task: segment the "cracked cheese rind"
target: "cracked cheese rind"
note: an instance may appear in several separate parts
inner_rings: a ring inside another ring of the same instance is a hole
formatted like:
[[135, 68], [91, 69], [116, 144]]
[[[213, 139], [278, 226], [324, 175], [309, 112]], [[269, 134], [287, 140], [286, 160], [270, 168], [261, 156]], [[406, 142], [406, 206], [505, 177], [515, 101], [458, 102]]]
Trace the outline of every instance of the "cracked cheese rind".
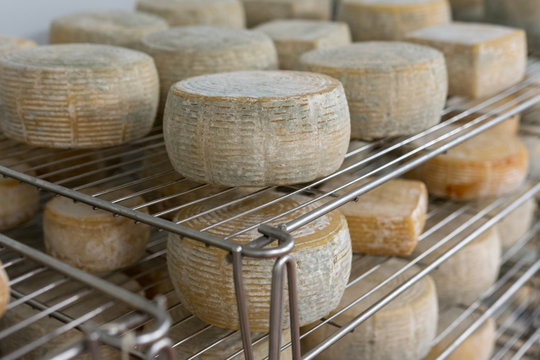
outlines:
[[246, 12], [247, 26], [252, 27], [269, 21], [283, 19], [301, 19], [324, 20], [331, 20], [332, 0], [242, 0]]
[[340, 82], [325, 75], [302, 72], [278, 71], [250, 71], [215, 74], [191, 78], [175, 84], [171, 89], [167, 102], [164, 119], [164, 136], [170, 160], [175, 169], [187, 178], [196, 182], [230, 186], [249, 186], [286, 185], [307, 182], [327, 175], [338, 169], [342, 163], [348, 146], [350, 134], [350, 120], [344, 91]]
[[446, 68], [443, 55], [434, 49], [401, 42], [364, 42], [332, 49], [314, 50], [302, 55], [296, 69], [321, 73], [334, 77], [342, 82], [346, 93], [351, 115], [351, 138], [370, 139], [391, 136], [413, 134], [435, 125], [439, 122], [446, 101], [447, 89], [447, 81]]
[[454, 22], [454, 23], [426, 28], [412, 32], [407, 35], [407, 40], [438, 49], [444, 53], [448, 67], [449, 87], [449, 95], [461, 96], [471, 98], [479, 98], [493, 95], [521, 81], [524, 77], [527, 59], [527, 48], [525, 32], [519, 29], [488, 24], [466, 23]]
[[385, 40], [402, 40], [407, 33], [426, 27], [445, 24], [451, 21], [450, 7], [447, 0], [341, 0], [338, 6], [337, 20], [349, 23], [354, 41]]
[[157, 109], [159, 92], [157, 71], [151, 57], [140, 52], [118, 47], [89, 44], [67, 44], [42, 46], [11, 53], [0, 58], [0, 95], [4, 108], [2, 127], [6, 136], [31, 145], [58, 148], [97, 148], [121, 144], [144, 136], [151, 130]]
[[7, 275], [7, 274], [3, 268], [2, 262], [0, 260], [0, 318], [1, 318], [5, 311], [7, 305], [9, 301], [10, 293], [9, 279]]
[[[296, 264], [299, 323], [305, 325], [326, 315], [337, 306], [349, 277], [352, 257], [350, 238], [345, 217], [338, 211], [334, 211], [313, 221], [292, 234], [295, 239], [295, 247], [291, 254]], [[168, 260], [169, 274], [183, 305], [191, 312], [205, 322], [228, 329], [239, 329], [238, 316], [231, 264], [226, 251], [207, 246], [200, 242], [170, 234], [168, 244]], [[251, 330], [255, 332], [269, 331], [270, 292], [274, 259], [257, 259], [244, 257], [243, 262], [243, 273], [249, 319]], [[244, 228], [292, 209], [306, 200], [302, 198], [290, 197], [276, 203], [219, 225], [208, 230], [208, 233], [218, 236], [227, 236]], [[182, 224], [194, 229], [200, 229], [266, 203], [275, 198], [276, 194], [265, 193], [264, 195], [229, 206], [189, 220]], [[215, 206], [210, 201], [180, 211], [175, 220], [185, 219]], [[230, 239], [239, 244], [246, 244], [260, 236], [256, 228]], [[317, 206], [312, 204], [279, 218], [279, 222], [287, 222], [313, 209]], [[284, 326], [288, 327], [288, 305], [284, 310]], [[286, 294], [284, 304], [288, 303]]]

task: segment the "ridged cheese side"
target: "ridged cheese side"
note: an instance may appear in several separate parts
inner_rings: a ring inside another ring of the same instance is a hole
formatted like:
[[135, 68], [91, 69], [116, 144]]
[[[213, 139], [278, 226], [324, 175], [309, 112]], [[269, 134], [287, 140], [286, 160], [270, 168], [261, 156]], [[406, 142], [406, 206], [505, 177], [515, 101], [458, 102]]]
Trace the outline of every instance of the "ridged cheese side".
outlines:
[[4, 115], [2, 127], [7, 137], [33, 145], [57, 148], [93, 148], [117, 145], [146, 135], [151, 129], [157, 109], [158, 97], [158, 75], [152, 58], [142, 53], [122, 48], [102, 45], [75, 44], [42, 46], [9, 54], [0, 59], [0, 96], [4, 105]]
[[242, 0], [245, 9], [248, 27], [253, 27], [262, 23], [278, 19], [294, 19], [331, 20], [332, 0]]
[[4, 269], [3, 268], [2, 262], [0, 260], [0, 318], [1, 318], [5, 311], [7, 305], [9, 301], [10, 295], [9, 279]]

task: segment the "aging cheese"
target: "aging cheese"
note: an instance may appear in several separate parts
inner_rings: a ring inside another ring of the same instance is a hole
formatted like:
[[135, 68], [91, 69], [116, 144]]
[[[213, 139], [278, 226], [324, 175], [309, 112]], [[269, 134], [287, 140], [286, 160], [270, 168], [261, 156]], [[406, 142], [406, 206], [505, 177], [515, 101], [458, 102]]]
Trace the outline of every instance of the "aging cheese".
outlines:
[[[446, 359], [451, 360], [489, 360], [495, 347], [496, 333], [496, 326], [495, 322], [492, 318], [488, 318], [481, 326], [452, 352]], [[447, 347], [451, 345], [453, 340], [460, 336], [462, 332], [466, 330], [467, 326], [477, 320], [480, 316], [480, 312], [474, 312], [467, 316], [466, 320], [456, 328], [449, 335], [433, 346], [429, 354], [423, 360], [435, 360]], [[440, 312], [439, 317], [438, 332], [441, 333], [447, 329], [463, 313], [465, 309], [457, 307], [450, 307]]]
[[450, 3], [452, 11], [452, 18], [459, 21], [482, 22], [485, 16], [484, 0], [450, 0]]
[[245, 28], [245, 15], [242, 3], [238, 0], [138, 0], [136, 6], [139, 11], [155, 14], [166, 20], [170, 26], [209, 25], [236, 28]]
[[0, 59], [0, 97], [4, 107], [2, 127], [6, 136], [32, 145], [59, 148], [92, 148], [116, 145], [144, 136], [151, 130], [158, 104], [159, 88], [157, 72], [152, 58], [145, 54], [124, 48], [89, 44], [68, 44], [36, 47], [8, 54]]
[[536, 199], [531, 198], [500, 221], [497, 225], [502, 247], [506, 248], [511, 246], [520, 240], [529, 230], [534, 220], [536, 208]]
[[166, 29], [168, 26], [167, 22], [161, 18], [153, 15], [140, 12], [113, 10], [115, 11], [93, 12], [78, 13], [66, 16], [53, 20], [50, 27], [49, 40], [51, 44], [76, 43], [88, 43], [105, 44], [119, 46], [136, 49], [139, 45], [141, 38], [145, 35]]
[[[94, 210], [91, 206], [63, 197], [55, 197], [46, 204], [43, 216], [43, 227], [46, 249], [49, 254], [71, 265], [87, 271], [98, 272], [114, 270], [133, 264], [144, 254], [149, 236], [149, 226], [137, 223], [127, 218], [116, 216], [103, 210]], [[126, 200], [119, 202], [121, 206], [133, 207], [144, 203], [144, 199], [139, 196], [133, 196], [131, 192], [124, 190], [108, 194], [104, 199], [117, 199], [126, 197]], [[90, 194], [99, 192], [99, 188], [89, 188], [84, 191]], [[138, 211], [147, 212], [146, 208], [142, 208]]]
[[207, 26], [191, 26], [170, 29], [145, 36], [142, 40], [141, 49], [153, 57], [159, 72], [161, 91], [160, 112], [164, 109], [168, 93], [172, 85], [177, 82], [192, 77], [206, 74], [247, 70], [274, 70], [278, 68], [278, 59], [276, 49], [271, 39], [263, 33], [240, 29], [229, 29]]
[[266, 33], [274, 42], [279, 58], [280, 69], [287, 70], [293, 69], [298, 59], [302, 54], [311, 50], [330, 48], [351, 44], [351, 37], [348, 25], [344, 23], [296, 19], [298, 20], [277, 20], [263, 24], [254, 29]]
[[448, 0], [341, 0], [338, 6], [337, 20], [349, 23], [354, 41], [383, 40], [403, 40], [406, 34], [412, 31], [426, 27], [449, 23], [451, 19], [451, 14]]
[[248, 27], [252, 27], [270, 21], [280, 19], [290, 19], [294, 18], [301, 19], [324, 20], [331, 20], [332, 0], [242, 0], [245, 9]]
[[487, 24], [464, 23], [454, 22], [454, 23], [426, 28], [409, 33], [407, 40], [436, 48], [444, 53], [448, 67], [449, 87], [449, 95], [477, 98], [493, 95], [517, 83], [523, 79], [525, 72], [527, 57], [527, 48], [525, 31], [518, 29]]
[[27, 48], [34, 47], [37, 45], [34, 41], [28, 39], [4, 36], [0, 36], [0, 56], [7, 54], [7, 53]]
[[540, 138], [536, 135], [528, 135], [524, 134], [519, 137], [525, 145], [529, 153], [529, 177], [532, 179], [536, 179], [540, 178], [540, 161], [537, 160], [540, 159]]
[[250, 71], [208, 75], [189, 79], [176, 84], [171, 88], [164, 117], [164, 136], [170, 160], [176, 170], [187, 178], [197, 182], [231, 186], [248, 186], [285, 185], [306, 182], [325, 176], [337, 170], [343, 161], [348, 146], [350, 134], [350, 120], [344, 91], [340, 82], [325, 75], [301, 72], [275, 71]]
[[[296, 245], [291, 254], [296, 264], [299, 323], [305, 325], [326, 315], [337, 306], [349, 278], [352, 258], [350, 237], [345, 217], [337, 210], [317, 219], [293, 233]], [[168, 243], [168, 260], [169, 274], [182, 303], [187, 309], [205, 322], [228, 329], [239, 329], [238, 316], [232, 272], [232, 265], [228, 260], [228, 252], [212, 247], [206, 247], [203, 243], [171, 234]], [[270, 291], [274, 259], [263, 259], [243, 258], [244, 285], [251, 330], [255, 332], [267, 331], [269, 326]], [[219, 236], [226, 236], [294, 208], [307, 200], [299, 197], [291, 197], [209, 229], [208, 233]], [[243, 201], [191, 219], [183, 224], [194, 229], [201, 229], [266, 203], [279, 195], [266, 193], [260, 196]], [[200, 213], [216, 206], [210, 201], [180, 211], [176, 219], [181, 220]], [[260, 236], [256, 228], [230, 239], [240, 244], [246, 244]], [[286, 222], [317, 207], [312, 204], [279, 218], [278, 223]], [[288, 307], [284, 311], [284, 327], [288, 325]]]
[[0, 318], [1, 318], [5, 311], [7, 305], [9, 301], [10, 293], [9, 279], [4, 269], [1, 260], [0, 262]]
[[369, 139], [400, 135], [413, 134], [435, 125], [439, 122], [446, 99], [447, 91], [447, 80], [446, 69], [443, 55], [434, 49], [400, 42], [364, 42], [332, 49], [315, 50], [302, 55], [297, 65], [300, 70], [323, 73], [336, 78], [342, 82], [346, 93], [351, 115], [352, 138]]
[[[433, 280], [427, 275], [369, 318], [354, 330], [317, 357], [321, 360], [334, 360], [339, 353], [339, 360], [351, 360], [360, 358], [374, 360], [413, 360], [420, 359], [427, 354], [436, 333], [438, 312], [436, 289]], [[391, 259], [369, 275], [347, 290], [338, 309], [348, 305], [361, 296], [392, 276], [407, 264], [403, 260]], [[337, 330], [335, 326], [326, 324], [304, 338], [302, 344], [302, 350], [307, 351], [313, 348]], [[365, 299], [334, 319], [333, 322], [342, 326], [347, 324], [360, 313], [368, 308], [373, 302]], [[379, 289], [373, 296], [379, 299], [387, 293], [389, 288], [393, 289], [418, 272], [418, 267], [413, 267], [390, 282], [387, 288]], [[310, 328], [306, 327], [303, 332]]]
[[437, 156], [413, 169], [408, 175], [411, 178], [423, 181], [427, 186], [429, 193], [438, 196], [458, 200], [469, 200], [501, 195], [511, 193], [520, 187], [526, 177], [528, 166], [528, 155], [524, 144], [515, 136], [490, 132], [478, 135], [451, 149], [447, 153]]
[[[390, 181], [359, 197], [357, 201], [348, 203], [339, 209], [347, 219], [351, 237], [353, 252], [376, 255], [401, 256], [409, 255], [416, 247], [418, 239], [424, 228], [428, 203], [428, 197], [426, 188], [423, 182], [397, 179]], [[329, 181], [322, 186], [321, 190], [330, 191], [354, 179], [352, 176], [348, 177], [340, 176], [339, 180]], [[343, 193], [352, 190], [361, 184], [357, 183], [341, 191]]]

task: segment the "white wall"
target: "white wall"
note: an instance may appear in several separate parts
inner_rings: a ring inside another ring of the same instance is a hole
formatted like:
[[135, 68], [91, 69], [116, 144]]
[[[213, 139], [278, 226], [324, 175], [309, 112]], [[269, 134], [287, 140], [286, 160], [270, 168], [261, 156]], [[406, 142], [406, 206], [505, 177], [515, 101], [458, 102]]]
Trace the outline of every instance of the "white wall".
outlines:
[[9, 35], [30, 38], [42, 44], [46, 43], [48, 38], [48, 30], [51, 20], [59, 16], [79, 11], [106, 9], [134, 9], [136, 0], [0, 0], [0, 35]]

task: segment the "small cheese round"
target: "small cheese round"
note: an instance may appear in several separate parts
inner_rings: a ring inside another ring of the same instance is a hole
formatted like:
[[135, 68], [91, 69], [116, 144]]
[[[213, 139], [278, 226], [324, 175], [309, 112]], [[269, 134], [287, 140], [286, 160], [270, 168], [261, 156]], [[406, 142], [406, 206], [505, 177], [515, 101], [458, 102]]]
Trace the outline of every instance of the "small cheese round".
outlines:
[[258, 26], [255, 30], [260, 31], [268, 35], [274, 42], [279, 57], [280, 69], [287, 70], [293, 69], [299, 57], [305, 52], [318, 49], [332, 48], [350, 44], [351, 42], [351, 37], [348, 25], [344, 23], [309, 20], [295, 19], [290, 20], [277, 20]]
[[[318, 355], [317, 359], [324, 360], [335, 360], [338, 353], [340, 360], [355, 360], [361, 358], [373, 360], [415, 360], [420, 359], [428, 353], [432, 341], [435, 337], [437, 326], [438, 310], [436, 290], [433, 280], [428, 275], [417, 282], [387, 305], [365, 321], [353, 331], [333, 345], [326, 351]], [[347, 290], [338, 309], [343, 308], [393, 275], [407, 264], [404, 260], [391, 259], [380, 267]], [[337, 330], [333, 325], [325, 324], [302, 340], [302, 351], [311, 350]], [[350, 309], [333, 320], [337, 325], [345, 325], [360, 313], [366, 310], [373, 302], [366, 299], [355, 305]], [[396, 287], [419, 271], [418, 267], [413, 267], [394, 279], [386, 286], [374, 293], [371, 298], [378, 299], [385, 295], [389, 290]]]
[[294, 19], [331, 20], [332, 0], [242, 0], [246, 14], [248, 27], [252, 27], [269, 21], [281, 19]]
[[348, 146], [350, 134], [350, 120], [344, 91], [340, 82], [325, 75], [302, 72], [280, 71], [251, 71], [247, 72], [233, 72], [196, 77], [177, 83], [171, 88], [164, 117], [164, 136], [170, 160], [176, 170], [187, 178], [198, 182], [230, 186], [249, 186], [286, 185], [307, 182], [327, 175], [338, 169], [342, 163]]
[[28, 39], [22, 38], [4, 36], [0, 36], [0, 57], [10, 52], [16, 51], [22, 49], [34, 47], [37, 45], [34, 41]]
[[480, 22], [484, 21], [485, 12], [484, 9], [484, 0], [450, 0], [450, 3], [452, 11], [452, 18], [459, 21]]
[[[350, 237], [345, 217], [337, 210], [315, 220], [292, 234], [295, 239], [295, 247], [291, 254], [296, 264], [299, 323], [305, 325], [326, 315], [337, 306], [342, 295], [349, 277], [352, 257]], [[232, 265], [228, 260], [228, 253], [223, 250], [207, 246], [200, 242], [170, 234], [168, 244], [168, 260], [169, 274], [182, 303], [187, 309], [205, 322], [228, 329], [239, 329], [238, 314], [232, 272]], [[255, 332], [266, 332], [269, 326], [270, 294], [274, 259], [263, 259], [243, 258], [244, 287], [251, 330]], [[219, 236], [227, 236], [244, 228], [292, 209], [307, 200], [300, 197], [290, 197], [274, 204], [224, 223], [208, 230], [208, 233]], [[249, 199], [191, 219], [182, 224], [194, 229], [200, 229], [261, 205], [275, 198], [277, 194], [265, 193], [258, 197]], [[200, 213], [216, 206], [211, 200], [180, 211], [176, 220], [180, 220]], [[256, 228], [230, 239], [240, 244], [246, 244], [260, 236]], [[279, 222], [286, 222], [314, 209], [316, 205], [312, 204], [279, 218]], [[288, 325], [288, 310], [285, 308], [284, 327]]]
[[141, 49], [153, 57], [159, 72], [161, 92], [160, 111], [163, 111], [169, 90], [174, 83], [192, 77], [206, 74], [247, 70], [274, 70], [278, 68], [278, 59], [275, 47], [271, 39], [263, 33], [241, 29], [230, 29], [208, 26], [190, 26], [170, 29], [145, 36], [142, 40]]
[[536, 199], [531, 198], [516, 209], [499, 222], [497, 226], [499, 233], [502, 247], [506, 248], [511, 246], [520, 240], [528, 231], [530, 229], [535, 217], [536, 206]]
[[438, 156], [420, 165], [411, 171], [407, 176], [424, 182], [427, 186], [429, 193], [438, 196], [458, 200], [471, 200], [511, 193], [520, 187], [526, 177], [529, 161], [526, 147], [516, 136], [491, 132], [478, 135], [451, 149], [446, 153]]
[[451, 13], [448, 0], [341, 0], [338, 6], [337, 20], [349, 23], [354, 41], [380, 40], [402, 40], [408, 32], [431, 26], [448, 23], [451, 19]]
[[142, 137], [151, 130], [157, 109], [159, 92], [159, 82], [156, 68], [151, 57], [140, 52], [118, 47], [89, 44], [67, 44], [42, 46], [11, 53], [0, 58], [0, 95], [4, 108], [2, 127], [6, 136], [32, 145], [56, 148], [94, 148], [116, 145]]
[[[439, 303], [441, 307], [453, 306], [462, 304], [469, 305], [476, 300], [493, 285], [497, 278], [499, 272], [501, 251], [500, 240], [496, 227], [492, 227], [486, 232], [470, 243], [430, 273], [434, 280], [437, 288]], [[442, 255], [446, 250], [445, 246], [436, 249], [434, 253], [438, 256]], [[428, 265], [421, 262], [422, 266]]]
[[0, 319], [4, 313], [6, 308], [9, 301], [10, 293], [9, 279], [4, 269], [3, 268], [1, 260], [0, 263]]
[[354, 44], [333, 49], [313, 50], [301, 56], [297, 66], [299, 70], [323, 73], [336, 78], [342, 82], [346, 92], [351, 115], [352, 138], [369, 139], [391, 136], [413, 134], [437, 124], [440, 120], [447, 96], [447, 78], [444, 57], [439, 51], [422, 46], [399, 42], [367, 42]]
[[75, 43], [88, 43], [105, 44], [133, 48], [137, 48], [142, 37], [148, 34], [166, 29], [168, 25], [166, 21], [159, 17], [149, 14], [138, 12], [115, 10], [114, 11], [92, 12], [77, 13], [54, 19], [50, 26], [49, 41], [52, 44]]
[[[149, 236], [150, 228], [143, 224], [136, 224], [132, 219], [116, 216], [103, 210], [94, 210], [91, 206], [63, 197], [55, 197], [45, 205], [43, 217], [43, 227], [46, 249], [49, 254], [73, 266], [87, 271], [98, 272], [114, 270], [133, 264], [144, 254]], [[130, 207], [136, 206], [144, 203], [144, 199], [138, 195], [121, 202], [120, 205]], [[111, 199], [132, 196], [132, 192], [125, 190], [107, 194], [106, 198], [111, 197]], [[101, 189], [89, 188], [84, 191], [90, 193], [97, 192]], [[147, 212], [146, 208], [142, 208], [138, 211]]]
[[170, 26], [209, 25], [237, 28], [245, 28], [245, 15], [242, 3], [238, 0], [138, 0], [136, 6], [137, 10], [158, 15], [167, 21]]

